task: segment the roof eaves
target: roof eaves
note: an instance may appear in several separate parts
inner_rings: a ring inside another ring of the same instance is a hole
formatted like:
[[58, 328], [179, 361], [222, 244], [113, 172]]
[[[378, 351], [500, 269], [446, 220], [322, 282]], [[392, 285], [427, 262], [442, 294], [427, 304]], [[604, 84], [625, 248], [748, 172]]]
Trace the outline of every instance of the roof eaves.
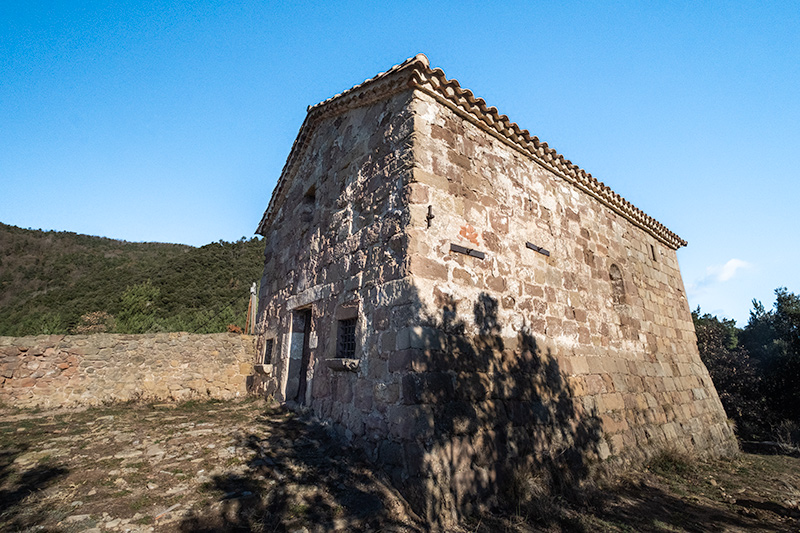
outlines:
[[580, 189], [673, 249], [685, 246], [687, 242], [629, 202], [593, 176], [565, 158], [529, 132], [499, 113], [495, 107], [488, 107], [482, 98], [476, 98], [470, 90], [462, 88], [456, 79], [448, 80], [441, 69], [431, 69], [427, 58], [423, 53], [417, 55], [347, 90], [308, 108], [308, 113], [290, 152], [268, 206], [256, 232], [263, 235], [274, 208], [275, 201], [320, 119], [371, 103], [405, 88], [413, 87], [429, 94], [464, 118]]
[[544, 167], [574, 185], [647, 232], [666, 245], [673, 249], [685, 246], [687, 242], [632, 204], [589, 173], [577, 166], [526, 130], [499, 113], [495, 107], [487, 107], [483, 99], [475, 97], [471, 91], [462, 88], [456, 80], [448, 80], [441, 69], [428, 69], [417, 71], [413, 80], [417, 88], [432, 96], [452, 109], [461, 116], [536, 161]]
[[308, 108], [306, 117], [293, 144], [267, 208], [255, 233], [264, 235], [269, 220], [273, 214], [276, 199], [282, 191], [286, 182], [312, 134], [318, 121], [323, 118], [341, 113], [347, 110], [369, 104], [402, 90], [413, 87], [408, 84], [411, 76], [407, 71], [429, 70], [429, 63], [427, 58], [423, 53], [417, 55], [351, 88]]

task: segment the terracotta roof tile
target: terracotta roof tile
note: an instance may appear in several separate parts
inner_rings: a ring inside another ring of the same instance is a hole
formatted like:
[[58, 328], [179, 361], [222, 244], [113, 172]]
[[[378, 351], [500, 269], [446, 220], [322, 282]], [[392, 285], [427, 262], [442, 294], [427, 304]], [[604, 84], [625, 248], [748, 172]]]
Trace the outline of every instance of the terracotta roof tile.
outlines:
[[322, 102], [308, 108], [308, 113], [288, 158], [271, 200], [257, 231], [262, 233], [272, 212], [274, 202], [282, 190], [285, 182], [315, 126], [317, 121], [324, 117], [340, 113], [348, 109], [363, 106], [405, 89], [414, 88], [429, 94], [477, 126], [536, 161], [541, 165], [585, 192], [646, 231], [671, 248], [676, 249], [688, 243], [660, 223], [637, 208], [593, 176], [565, 158], [529, 132], [499, 113], [495, 107], [488, 107], [482, 98], [476, 98], [470, 90], [462, 88], [456, 79], [448, 80], [441, 68], [431, 69], [427, 57], [423, 54], [418, 54], [384, 72]]

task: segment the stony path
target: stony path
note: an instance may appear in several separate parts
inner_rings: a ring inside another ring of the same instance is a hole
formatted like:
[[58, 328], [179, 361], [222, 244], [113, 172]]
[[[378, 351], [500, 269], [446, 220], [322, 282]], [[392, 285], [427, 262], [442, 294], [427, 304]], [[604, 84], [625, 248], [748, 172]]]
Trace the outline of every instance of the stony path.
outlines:
[[380, 529], [386, 531], [418, 531], [422, 529], [407, 509], [403, 499], [350, 450], [344, 450], [326, 436], [325, 429], [258, 400], [223, 403], [191, 403], [158, 406], [128, 405], [78, 411], [28, 412], [0, 411], [0, 530], [9, 531], [308, 531], [352, 531]]

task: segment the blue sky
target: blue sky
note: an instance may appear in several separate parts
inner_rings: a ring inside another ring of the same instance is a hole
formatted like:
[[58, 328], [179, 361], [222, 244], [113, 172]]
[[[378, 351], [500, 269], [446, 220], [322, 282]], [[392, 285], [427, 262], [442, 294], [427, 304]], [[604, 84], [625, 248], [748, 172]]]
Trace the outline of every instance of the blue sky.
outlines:
[[129, 240], [198, 244], [252, 236], [308, 107], [420, 52], [453, 78], [690, 242], [678, 256], [691, 306], [746, 322], [753, 297], [771, 307], [775, 288], [783, 286], [800, 293], [800, 240], [797, 236], [800, 183], [800, 2], [505, 2], [495, 5], [484, 2], [35, 2], [8, 0], [0, 3], [0, 221], [22, 227], [63, 230]]

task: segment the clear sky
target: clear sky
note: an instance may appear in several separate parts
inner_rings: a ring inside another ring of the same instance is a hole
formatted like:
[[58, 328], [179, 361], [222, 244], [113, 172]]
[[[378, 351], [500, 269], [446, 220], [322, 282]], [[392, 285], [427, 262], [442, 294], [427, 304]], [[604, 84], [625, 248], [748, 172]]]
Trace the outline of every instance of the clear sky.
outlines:
[[0, 4], [0, 221], [22, 227], [63, 230], [128, 240], [201, 244], [253, 235], [308, 107], [421, 52], [453, 78], [688, 241], [679, 258], [691, 306], [745, 323], [754, 297], [771, 307], [777, 286], [800, 293], [800, 214], [800, 1], [783, 2], [441, 2], [68, 2], [3, 0]]

